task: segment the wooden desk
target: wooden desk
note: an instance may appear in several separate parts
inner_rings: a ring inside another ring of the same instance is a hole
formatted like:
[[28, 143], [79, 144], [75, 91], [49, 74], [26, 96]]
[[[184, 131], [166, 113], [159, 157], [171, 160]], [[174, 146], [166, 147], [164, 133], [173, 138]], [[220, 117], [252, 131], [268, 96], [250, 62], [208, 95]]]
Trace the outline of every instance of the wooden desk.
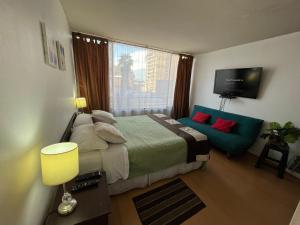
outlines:
[[[111, 205], [110, 198], [108, 192], [105, 173], [104, 172], [97, 187], [90, 188], [77, 193], [71, 195], [76, 199], [78, 204], [74, 211], [70, 214], [66, 216], [62, 216], [57, 213], [57, 208], [61, 201], [61, 198], [63, 193], [62, 186], [59, 187], [57, 193], [53, 206], [51, 208], [51, 212], [46, 221], [45, 225], [108, 225], [108, 216], [111, 212]], [[67, 190], [71, 190], [71, 186], [74, 184], [74, 180], [67, 183]]]

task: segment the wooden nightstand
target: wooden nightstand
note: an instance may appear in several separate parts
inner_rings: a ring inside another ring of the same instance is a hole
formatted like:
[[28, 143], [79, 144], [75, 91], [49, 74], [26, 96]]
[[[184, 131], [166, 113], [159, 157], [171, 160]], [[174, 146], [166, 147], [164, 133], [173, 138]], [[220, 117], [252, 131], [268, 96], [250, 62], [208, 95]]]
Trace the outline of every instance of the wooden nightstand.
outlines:
[[[57, 208], [61, 200], [63, 192], [61, 185], [58, 189], [56, 197], [54, 203], [51, 208], [51, 212], [45, 221], [45, 225], [108, 225], [108, 216], [111, 212], [111, 205], [110, 198], [108, 192], [105, 172], [102, 172], [103, 175], [100, 179], [98, 186], [93, 188], [87, 189], [77, 193], [71, 195], [76, 199], [78, 204], [74, 211], [70, 214], [66, 216], [62, 216], [57, 213]], [[74, 182], [73, 180], [67, 183], [67, 190], [70, 191]]]

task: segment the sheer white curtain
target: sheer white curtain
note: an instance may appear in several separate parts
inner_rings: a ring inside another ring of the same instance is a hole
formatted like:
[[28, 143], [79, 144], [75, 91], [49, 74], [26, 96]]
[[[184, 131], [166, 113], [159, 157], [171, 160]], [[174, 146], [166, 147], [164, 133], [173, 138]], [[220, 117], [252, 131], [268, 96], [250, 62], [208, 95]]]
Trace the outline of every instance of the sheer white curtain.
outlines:
[[179, 57], [178, 55], [140, 47], [123, 44], [119, 43], [111, 42], [109, 46], [110, 68], [110, 104], [111, 112], [118, 116], [125, 115], [135, 115], [149, 113], [162, 113], [169, 114], [172, 108], [177, 71]]

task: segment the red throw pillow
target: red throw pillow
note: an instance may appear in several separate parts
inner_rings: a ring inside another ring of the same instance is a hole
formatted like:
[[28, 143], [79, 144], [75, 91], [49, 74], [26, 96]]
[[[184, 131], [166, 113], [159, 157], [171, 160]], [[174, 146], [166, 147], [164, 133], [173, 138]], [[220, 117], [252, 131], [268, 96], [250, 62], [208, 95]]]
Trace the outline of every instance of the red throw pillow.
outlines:
[[193, 121], [201, 123], [205, 123], [211, 116], [211, 115], [200, 112], [196, 112], [196, 113], [192, 118]]
[[236, 125], [236, 122], [231, 120], [225, 120], [221, 118], [217, 118], [216, 122], [211, 126], [213, 128], [223, 132], [228, 133], [230, 132], [232, 127]]

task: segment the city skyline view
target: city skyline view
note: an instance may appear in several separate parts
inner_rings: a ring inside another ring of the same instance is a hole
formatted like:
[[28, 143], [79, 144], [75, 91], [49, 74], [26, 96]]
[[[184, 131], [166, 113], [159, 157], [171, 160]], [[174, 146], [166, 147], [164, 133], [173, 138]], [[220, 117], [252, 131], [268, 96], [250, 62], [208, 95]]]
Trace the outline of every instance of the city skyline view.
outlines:
[[173, 97], [176, 80], [177, 67], [179, 56], [174, 54], [159, 51], [155, 50], [118, 43], [111, 43], [110, 47], [111, 57], [110, 76], [112, 77], [110, 85], [111, 89], [111, 107], [114, 112], [125, 114], [128, 108], [135, 110], [137, 114], [144, 113], [148, 108], [155, 109], [158, 111], [169, 111], [173, 101]]

